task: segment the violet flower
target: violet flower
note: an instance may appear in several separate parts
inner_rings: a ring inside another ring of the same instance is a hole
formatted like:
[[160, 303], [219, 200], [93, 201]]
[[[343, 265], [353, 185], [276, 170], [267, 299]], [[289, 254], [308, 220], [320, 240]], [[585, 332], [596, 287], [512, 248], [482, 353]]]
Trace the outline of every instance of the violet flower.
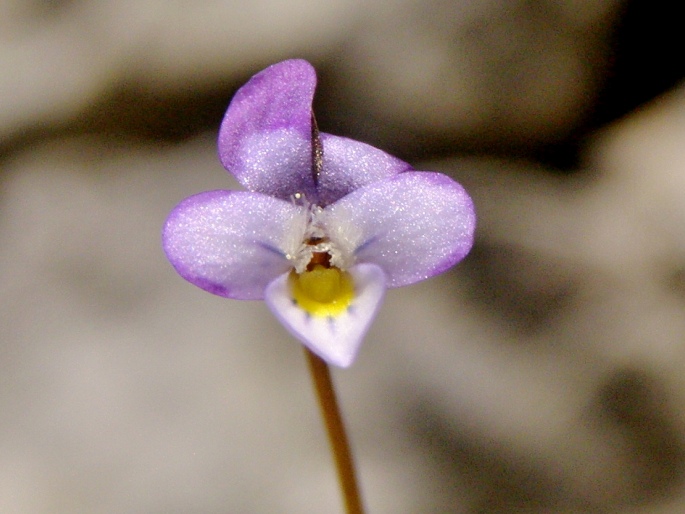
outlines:
[[471, 249], [476, 218], [471, 199], [461, 186], [443, 174], [414, 171], [408, 164], [364, 143], [319, 132], [313, 122], [312, 103], [317, 78], [313, 67], [304, 60], [286, 60], [259, 72], [235, 94], [222, 123], [219, 136], [219, 154], [222, 163], [248, 191], [209, 191], [183, 200], [171, 213], [163, 230], [163, 246], [169, 260], [183, 278], [212, 293], [232, 299], [265, 300], [272, 312], [292, 334], [327, 362], [345, 368], [352, 363], [362, 340], [381, 303], [386, 289], [411, 284], [441, 273], [460, 261]]

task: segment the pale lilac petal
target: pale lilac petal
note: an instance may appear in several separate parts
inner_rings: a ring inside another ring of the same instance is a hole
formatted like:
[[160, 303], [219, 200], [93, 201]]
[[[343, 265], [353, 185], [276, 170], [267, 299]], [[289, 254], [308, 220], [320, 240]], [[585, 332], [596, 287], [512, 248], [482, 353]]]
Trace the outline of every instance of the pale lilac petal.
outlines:
[[388, 278], [388, 287], [396, 287], [413, 283], [443, 272], [463, 258], [472, 246], [475, 223], [475, 213], [471, 199], [462, 187], [447, 176], [437, 173], [409, 171], [398, 175], [388, 180], [371, 184], [351, 193], [325, 209], [324, 219], [332, 241], [340, 248], [353, 254], [357, 262], [374, 263], [381, 267]]
[[180, 203], [171, 213], [166, 222], [163, 233], [163, 246], [169, 260], [182, 277], [199, 287], [217, 295], [237, 299], [262, 299], [267, 284], [291, 267], [286, 255], [294, 252], [303, 238], [306, 216], [302, 209], [288, 202], [257, 193], [224, 191], [212, 191], [193, 196]]
[[287, 60], [271, 66], [251, 78], [235, 95], [229, 106], [220, 128], [218, 144], [221, 162], [237, 179], [248, 190], [287, 199], [296, 192], [304, 193], [314, 201], [316, 194], [312, 173], [311, 119], [312, 115], [312, 101], [316, 84], [316, 76], [313, 67], [305, 60]]
[[294, 300], [288, 284], [288, 273], [283, 274], [268, 285], [265, 296], [265, 301], [274, 314], [290, 333], [328, 363], [340, 367], [348, 367], [354, 360], [365, 335], [382, 302], [386, 287], [384, 273], [380, 267], [370, 264], [359, 264], [348, 270], [352, 277], [355, 289], [355, 297], [347, 310], [336, 317], [313, 317], [298, 306]]
[[323, 169], [319, 179], [318, 189], [321, 205], [331, 204], [354, 190], [373, 182], [387, 179], [397, 174], [411, 169], [410, 165], [378, 149], [364, 143], [333, 135], [322, 133], [321, 138], [323, 149]]

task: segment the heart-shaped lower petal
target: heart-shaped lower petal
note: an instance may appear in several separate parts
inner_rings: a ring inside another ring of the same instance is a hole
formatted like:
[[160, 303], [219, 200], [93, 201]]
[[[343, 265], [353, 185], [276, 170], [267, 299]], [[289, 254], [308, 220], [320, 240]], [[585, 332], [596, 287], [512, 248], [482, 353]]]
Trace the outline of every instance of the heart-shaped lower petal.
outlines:
[[386, 277], [381, 268], [373, 264], [359, 264], [348, 270], [354, 289], [354, 293], [346, 308], [335, 314], [320, 315], [312, 312], [298, 303], [289, 273], [281, 275], [268, 285], [265, 292], [265, 301], [274, 314], [290, 333], [328, 363], [340, 367], [347, 367], [353, 362], [364, 337], [382, 302], [386, 288]]

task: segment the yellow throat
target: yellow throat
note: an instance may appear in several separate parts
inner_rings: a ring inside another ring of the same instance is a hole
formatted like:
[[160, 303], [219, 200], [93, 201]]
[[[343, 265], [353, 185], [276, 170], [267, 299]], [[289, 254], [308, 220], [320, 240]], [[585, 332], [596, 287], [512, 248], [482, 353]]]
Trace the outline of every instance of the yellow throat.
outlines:
[[315, 264], [312, 269], [299, 274], [292, 272], [289, 277], [289, 284], [292, 292], [293, 298], [297, 305], [311, 315], [317, 317], [336, 317], [347, 310], [354, 296], [354, 288], [351, 276], [346, 272], [334, 267], [326, 267], [320, 264]]

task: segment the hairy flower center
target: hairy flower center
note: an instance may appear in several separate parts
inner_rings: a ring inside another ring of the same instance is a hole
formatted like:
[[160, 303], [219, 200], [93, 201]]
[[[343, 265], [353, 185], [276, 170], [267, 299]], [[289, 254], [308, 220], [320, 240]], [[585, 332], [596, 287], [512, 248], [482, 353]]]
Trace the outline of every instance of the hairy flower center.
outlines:
[[289, 282], [294, 301], [303, 309], [312, 316], [321, 317], [337, 316], [348, 308], [354, 296], [354, 287], [350, 274], [335, 267], [328, 267], [321, 264], [314, 264], [311, 268], [301, 273], [291, 272]]

